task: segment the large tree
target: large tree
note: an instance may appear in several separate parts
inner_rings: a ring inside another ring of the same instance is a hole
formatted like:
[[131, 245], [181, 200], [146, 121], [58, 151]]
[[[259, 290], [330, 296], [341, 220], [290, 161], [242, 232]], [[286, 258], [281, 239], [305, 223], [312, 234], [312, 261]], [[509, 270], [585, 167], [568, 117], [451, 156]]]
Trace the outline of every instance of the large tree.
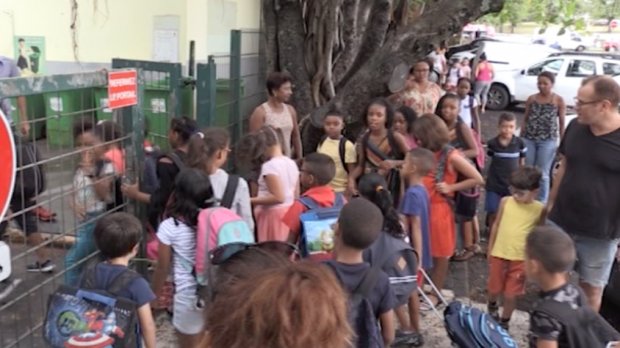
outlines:
[[348, 124], [354, 124], [358, 121], [369, 99], [388, 94], [388, 84], [397, 66], [404, 78], [406, 71], [403, 67], [428, 54], [435, 45], [457, 33], [467, 24], [486, 14], [500, 11], [505, 0], [263, 0], [263, 19], [266, 41], [267, 69], [286, 71], [292, 75], [295, 87], [294, 103], [299, 113], [317, 126], [326, 111], [335, 105], [349, 114]]

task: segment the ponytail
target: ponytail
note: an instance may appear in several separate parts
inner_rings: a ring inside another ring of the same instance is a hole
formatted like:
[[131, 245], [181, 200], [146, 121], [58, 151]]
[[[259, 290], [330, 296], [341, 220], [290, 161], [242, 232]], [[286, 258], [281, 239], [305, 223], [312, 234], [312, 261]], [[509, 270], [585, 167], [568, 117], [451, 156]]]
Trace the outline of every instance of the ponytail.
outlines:
[[215, 158], [214, 158], [218, 151], [223, 150], [229, 145], [230, 139], [228, 131], [223, 128], [214, 127], [212, 128], [207, 128], [203, 131], [197, 131], [191, 136], [188, 142], [188, 166], [190, 167], [204, 170], [209, 167]]
[[403, 238], [405, 235], [404, 229], [400, 221], [398, 213], [393, 205], [393, 199], [391, 194], [387, 188], [387, 184], [385, 180], [381, 175], [374, 173], [364, 175], [360, 180], [359, 185], [359, 190], [361, 195], [376, 205], [381, 211], [384, 217], [383, 231], [397, 238]]

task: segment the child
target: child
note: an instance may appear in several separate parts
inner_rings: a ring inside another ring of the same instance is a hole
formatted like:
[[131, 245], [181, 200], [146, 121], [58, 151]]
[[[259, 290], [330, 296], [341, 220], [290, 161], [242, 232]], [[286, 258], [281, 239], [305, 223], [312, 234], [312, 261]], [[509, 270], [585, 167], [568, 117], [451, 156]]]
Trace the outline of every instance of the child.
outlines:
[[524, 165], [526, 152], [527, 150], [522, 139], [514, 135], [516, 127], [516, 118], [514, 114], [510, 113], [502, 113], [499, 118], [499, 135], [488, 141], [487, 148], [487, 153], [491, 160], [488, 172], [486, 186], [485, 209], [487, 213], [487, 227], [493, 226], [500, 200], [504, 197], [510, 195], [509, 186], [508, 182], [511, 175], [520, 166]]
[[476, 98], [470, 94], [471, 90], [471, 79], [464, 77], [462, 77], [458, 80], [456, 92], [460, 99], [460, 105], [459, 116], [466, 125], [475, 131], [474, 136], [479, 136], [482, 134], [480, 120], [478, 110], [479, 104]]
[[[374, 243], [381, 231], [383, 224], [383, 217], [380, 210], [372, 203], [365, 199], [358, 198], [353, 200], [343, 207], [334, 231], [335, 241], [335, 259], [326, 263], [333, 270], [345, 289], [349, 294], [353, 293], [368, 273], [373, 271], [369, 264], [363, 261], [363, 251]], [[393, 340], [395, 331], [393, 313], [393, 309], [396, 305], [396, 300], [387, 275], [379, 269], [377, 280], [366, 300], [370, 302], [375, 316], [379, 320], [381, 327], [381, 333], [385, 346], [388, 347]], [[369, 337], [360, 337], [358, 332], [358, 342], [367, 342]]]
[[460, 76], [463, 77], [470, 79], [471, 77], [471, 71], [470, 62], [468, 58], [463, 58], [463, 61], [462, 59], [460, 67], [461, 73], [460, 71]]
[[393, 131], [401, 134], [405, 139], [405, 141], [409, 150], [417, 147], [415, 140], [411, 134], [413, 126], [413, 124], [417, 118], [416, 112], [411, 108], [402, 104], [395, 112], [394, 116]]
[[459, 60], [451, 60], [450, 65], [448, 69], [446, 82], [443, 88], [449, 93], [454, 93], [457, 87], [457, 83], [462, 76], [461, 73], [461, 68]]
[[525, 270], [528, 278], [537, 284], [541, 289], [537, 302], [533, 305], [530, 321], [529, 346], [541, 348], [614, 347], [619, 347], [620, 335], [601, 317], [589, 308], [586, 297], [580, 288], [569, 282], [569, 273], [575, 263], [576, 253], [573, 241], [570, 236], [557, 227], [544, 226], [535, 228], [527, 237], [525, 248], [526, 252]]
[[174, 199], [168, 209], [169, 217], [160, 224], [157, 233], [157, 237], [159, 241], [157, 268], [153, 277], [153, 288], [156, 294], [160, 296], [165, 281], [172, 265], [175, 290], [173, 304], [173, 316], [172, 323], [177, 333], [180, 347], [196, 347], [201, 341], [205, 330], [204, 323], [205, 318], [203, 305], [197, 295], [197, 284], [196, 279], [192, 272], [196, 254], [196, 232], [197, 220], [200, 210], [212, 207], [216, 202], [208, 176], [203, 170], [193, 169], [184, 169], [178, 174], [175, 184]]
[[113, 164], [116, 173], [122, 175], [125, 170], [125, 154], [122, 145], [121, 139], [123, 135], [121, 127], [113, 121], [109, 120], [101, 121], [95, 126], [95, 133], [101, 142], [102, 142], [105, 149], [105, 153], [104, 157]]
[[[301, 167], [300, 174], [300, 179], [301, 188], [303, 192], [302, 196], [311, 198], [315, 202], [321, 207], [332, 207], [336, 200], [336, 194], [329, 184], [334, 176], [335, 170], [335, 166], [334, 162], [329, 156], [319, 153], [313, 153], [304, 157]], [[306, 211], [308, 208], [297, 199], [290, 207], [282, 219], [285, 225], [289, 227], [290, 231], [287, 239], [289, 243], [297, 244], [301, 230], [300, 215]]]
[[[137, 255], [142, 237], [142, 225], [136, 218], [126, 213], [115, 213], [104, 217], [98, 222], [94, 230], [95, 244], [106, 261], [95, 265], [95, 272], [96, 288], [105, 289], [123, 272], [127, 270], [129, 261]], [[156, 329], [149, 303], [154, 300], [155, 296], [148, 283], [143, 277], [138, 277], [119, 293], [120, 297], [129, 299], [137, 304], [137, 316], [141, 334], [147, 348], [156, 348]]]
[[[403, 240], [407, 237], [398, 213], [392, 204], [392, 199], [390, 194], [385, 188], [387, 184], [381, 176], [375, 173], [365, 175], [360, 179], [359, 188], [361, 196], [367, 199], [379, 207], [384, 217], [383, 228], [378, 240], [381, 245], [393, 245], [388, 242], [381, 243], [382, 238], [398, 239]], [[423, 338], [420, 332], [419, 321], [419, 307], [420, 303], [417, 291], [417, 284], [415, 284], [414, 290], [409, 296], [397, 296], [397, 302], [395, 310], [400, 326], [394, 345], [405, 344], [415, 346], [422, 346]], [[383, 249], [375, 243], [364, 252], [364, 259], [371, 262], [382, 259], [386, 261], [391, 258], [387, 255], [383, 255], [390, 249]], [[414, 277], [406, 280], [400, 277], [403, 273], [394, 274], [387, 267], [394, 267], [388, 262], [384, 265], [380, 265], [388, 275], [391, 283], [398, 282], [402, 284], [408, 282], [417, 283], [417, 273], [418, 261], [415, 259], [414, 272]], [[420, 247], [421, 239], [421, 232], [418, 228], [419, 235], [409, 239], [414, 247]], [[401, 255], [397, 261], [399, 269], [403, 269], [408, 265], [399, 262], [407, 261]], [[407, 304], [409, 304], [409, 311], [407, 314]]]
[[[431, 171], [422, 181], [430, 196], [430, 213], [431, 253], [433, 260], [433, 268], [431, 274], [432, 281], [439, 289], [443, 288], [448, 271], [449, 259], [453, 254], [455, 249], [455, 219], [451, 201], [456, 192], [469, 189], [484, 184], [483, 178], [473, 165], [459, 151], [448, 151], [448, 144], [450, 140], [450, 135], [446, 124], [438, 116], [427, 114], [415, 120], [413, 133], [420, 146], [433, 152], [438, 165], [435, 170]], [[432, 294], [428, 296], [435, 304], [440, 301]], [[457, 175], [461, 176], [463, 180], [457, 182]], [[445, 163], [441, 165], [440, 160], [445, 157]], [[444, 172], [438, 173], [441, 169]]]
[[254, 206], [258, 240], [259, 242], [273, 240], [286, 241], [289, 236], [289, 227], [284, 224], [282, 219], [292, 204], [299, 191], [299, 170], [296, 163], [282, 153], [282, 139], [281, 132], [269, 126], [264, 126], [258, 132], [247, 135], [237, 148], [242, 159], [251, 162], [256, 166], [260, 166], [260, 173], [258, 179], [258, 195], [251, 198], [251, 202]]
[[81, 150], [80, 155], [81, 159], [73, 178], [74, 198], [72, 205], [73, 209], [79, 221], [79, 227], [76, 233], [76, 240], [65, 256], [65, 284], [72, 286], [76, 286], [83, 265], [84, 259], [96, 251], [96, 247], [93, 233], [97, 218], [106, 211], [106, 206], [112, 195], [112, 179], [115, 173], [114, 166], [109, 162], [104, 162], [100, 172], [96, 173], [96, 161], [104, 156], [104, 149], [88, 124], [81, 122], [74, 124], [74, 136], [77, 147]]
[[[541, 222], [544, 207], [542, 203], [535, 200], [539, 191], [541, 174], [539, 170], [533, 167], [522, 167], [512, 174], [510, 180], [510, 188], [512, 195], [501, 200], [497, 218], [491, 229], [488, 251], [489, 272], [488, 285], [488, 311], [490, 315], [499, 321], [500, 325], [507, 329], [512, 313], [516, 307], [516, 297], [525, 293], [525, 271], [524, 267], [525, 251], [525, 243], [527, 236], [534, 227]], [[503, 310], [500, 318], [498, 311], [498, 298], [503, 294]]]
[[[354, 170], [357, 160], [357, 155], [354, 144], [344, 137], [342, 133], [344, 126], [344, 116], [338, 111], [332, 110], [327, 113], [323, 122], [323, 127], [326, 137], [319, 144], [317, 148], [317, 152], [329, 156], [335, 164], [335, 174], [332, 180], [329, 184], [335, 192], [345, 192], [348, 187], [348, 174]], [[344, 141], [344, 153], [341, 154], [341, 142]]]
[[[188, 150], [188, 163], [189, 167], [205, 170], [209, 174], [209, 178], [216, 198], [221, 204], [229, 202], [222, 202], [226, 188], [230, 178], [234, 178], [221, 168], [228, 162], [228, 156], [231, 151], [230, 144], [230, 136], [225, 128], [206, 128], [202, 133], [197, 136], [193, 136], [190, 140]], [[250, 230], [254, 230], [254, 222], [252, 214], [248, 184], [244, 179], [237, 177], [238, 181], [230, 206], [226, 206], [239, 215], [248, 225]]]

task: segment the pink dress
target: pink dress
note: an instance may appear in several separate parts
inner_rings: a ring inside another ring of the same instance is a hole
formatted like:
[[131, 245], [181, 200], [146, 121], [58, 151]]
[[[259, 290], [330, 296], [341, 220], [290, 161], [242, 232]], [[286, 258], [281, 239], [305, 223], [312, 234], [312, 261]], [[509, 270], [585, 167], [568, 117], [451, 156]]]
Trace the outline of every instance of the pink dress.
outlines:
[[268, 196], [269, 192], [264, 176], [271, 175], [276, 176], [280, 181], [281, 188], [285, 194], [285, 198], [283, 203], [272, 205], [257, 205], [254, 209], [257, 230], [258, 242], [274, 240], [283, 241], [287, 240], [290, 230], [288, 226], [282, 222], [283, 218], [290, 206], [294, 203], [296, 188], [298, 184], [299, 176], [299, 171], [296, 163], [287, 156], [281, 156], [270, 159], [262, 165], [260, 176], [258, 180], [258, 197]]

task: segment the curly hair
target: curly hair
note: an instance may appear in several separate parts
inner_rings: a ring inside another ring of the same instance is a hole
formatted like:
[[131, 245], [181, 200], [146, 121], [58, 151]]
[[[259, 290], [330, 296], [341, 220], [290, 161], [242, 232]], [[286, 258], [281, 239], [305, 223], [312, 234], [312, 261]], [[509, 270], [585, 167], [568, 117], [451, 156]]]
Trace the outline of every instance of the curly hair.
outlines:
[[260, 167], [268, 160], [265, 155], [266, 150], [271, 147], [278, 145], [282, 148], [284, 143], [283, 136], [281, 129], [277, 129], [270, 126], [262, 126], [257, 132], [248, 134], [241, 139], [237, 145], [237, 162], [243, 167], [251, 170], [260, 171]]
[[237, 283], [230, 287], [227, 292], [217, 297], [208, 311], [207, 324], [209, 330], [205, 346], [211, 348], [287, 348], [291, 347], [302, 348], [327, 347], [334, 348], [349, 348], [351, 343], [352, 331], [347, 318], [347, 298], [341, 286], [331, 271], [325, 266], [308, 262], [301, 262], [261, 272], [255, 276]]

